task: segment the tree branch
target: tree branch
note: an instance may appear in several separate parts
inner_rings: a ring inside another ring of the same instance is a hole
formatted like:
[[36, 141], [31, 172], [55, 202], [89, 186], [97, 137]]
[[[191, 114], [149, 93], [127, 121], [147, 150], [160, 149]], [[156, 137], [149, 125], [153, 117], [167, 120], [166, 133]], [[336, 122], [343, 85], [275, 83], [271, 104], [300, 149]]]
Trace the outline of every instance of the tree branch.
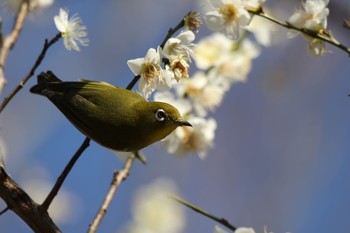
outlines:
[[24, 20], [28, 13], [29, 7], [29, 2], [25, 0], [26, 1], [22, 1], [17, 12], [14, 24], [12, 30], [8, 36], [6, 36], [3, 40], [2, 36], [2, 32], [1, 34], [0, 55], [0, 94], [6, 84], [6, 81], [4, 73], [4, 68], [7, 57], [10, 50], [12, 49], [16, 42], [18, 38], [23, 27]]
[[[42, 50], [33, 66], [26, 76], [22, 79], [22, 80], [13, 90], [3, 101], [0, 106], [0, 113], [1, 113], [14, 96], [23, 88], [26, 83], [34, 74], [36, 70], [43, 60], [45, 56], [48, 49], [56, 42], [61, 38], [61, 33], [58, 33], [56, 36], [49, 41], [46, 39]], [[1, 69], [0, 71], [0, 76], [1, 74]]]
[[136, 155], [137, 152], [132, 152], [134, 153], [130, 153], [126, 161], [122, 170], [114, 172], [112, 182], [110, 186], [110, 188], [100, 208], [92, 222], [89, 226], [88, 233], [94, 233], [96, 232], [98, 227], [107, 211], [107, 210], [111, 203], [114, 197], [116, 192], [120, 185], [127, 177], [134, 161], [137, 156]]
[[198, 207], [176, 196], [172, 194], [168, 194], [171, 198], [178, 202], [195, 211], [196, 212], [201, 214], [223, 225], [228, 228], [234, 232], [237, 228], [235, 227], [226, 220], [227, 219], [217, 217]]
[[348, 54], [350, 57], [350, 48], [342, 44], [335, 39], [331, 34], [331, 33], [325, 30], [320, 30], [322, 31], [317, 32], [303, 28], [299, 28], [287, 22], [282, 22], [267, 15], [261, 10], [256, 11], [252, 10], [248, 10], [248, 12], [254, 15], [256, 15], [266, 19], [276, 24], [288, 29], [292, 29], [302, 33], [302, 34], [318, 39], [334, 46], [342, 50]]
[[50, 217], [47, 211], [41, 212], [40, 210], [40, 206], [31, 199], [26, 192], [17, 185], [7, 174], [2, 166], [0, 166], [0, 197], [4, 200], [7, 205], [9, 209], [13, 210], [34, 232], [43, 233], [41, 232], [50, 233], [57, 233], [62, 231], [58, 228], [55, 224]]
[[40, 212], [47, 212], [48, 209], [54, 198], [57, 194], [66, 178], [76, 162], [80, 157], [81, 155], [89, 145], [90, 141], [90, 140], [87, 136], [84, 141], [64, 169], [58, 178], [54, 186], [45, 200], [40, 207]]

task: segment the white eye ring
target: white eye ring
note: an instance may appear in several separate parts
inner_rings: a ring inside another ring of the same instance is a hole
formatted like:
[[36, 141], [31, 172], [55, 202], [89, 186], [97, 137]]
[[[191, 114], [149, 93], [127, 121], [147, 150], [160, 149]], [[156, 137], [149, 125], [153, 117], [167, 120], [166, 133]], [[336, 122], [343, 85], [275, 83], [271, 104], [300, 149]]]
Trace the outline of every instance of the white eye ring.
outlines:
[[156, 112], [155, 116], [156, 120], [161, 122], [165, 121], [166, 117], [166, 114], [164, 110], [162, 109], [158, 109]]

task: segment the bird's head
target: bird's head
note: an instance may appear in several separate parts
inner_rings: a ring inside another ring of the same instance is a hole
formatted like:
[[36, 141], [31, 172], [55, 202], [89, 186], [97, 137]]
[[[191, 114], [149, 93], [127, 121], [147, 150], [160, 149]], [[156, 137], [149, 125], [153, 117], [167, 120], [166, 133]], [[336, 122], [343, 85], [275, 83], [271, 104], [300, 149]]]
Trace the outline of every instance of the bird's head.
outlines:
[[178, 127], [181, 126], [193, 126], [182, 117], [177, 109], [173, 106], [169, 104], [162, 102], [148, 102], [146, 108], [144, 108], [142, 115], [143, 127], [143, 132], [145, 133], [145, 137], [149, 137], [153, 142], [159, 141], [165, 137]]

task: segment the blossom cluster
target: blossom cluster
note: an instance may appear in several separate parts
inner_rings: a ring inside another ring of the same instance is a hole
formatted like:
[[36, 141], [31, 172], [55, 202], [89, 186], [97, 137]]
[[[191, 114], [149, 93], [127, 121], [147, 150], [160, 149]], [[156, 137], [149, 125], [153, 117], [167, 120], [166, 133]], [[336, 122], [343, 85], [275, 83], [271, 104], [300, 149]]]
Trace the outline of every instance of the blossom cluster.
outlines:
[[[327, 17], [329, 14], [329, 10], [327, 7], [329, 0], [307, 0], [302, 4], [303, 8], [297, 11], [288, 19], [288, 23], [299, 28], [306, 29], [316, 33], [322, 33], [326, 30], [327, 24]], [[325, 48], [325, 42], [319, 39], [305, 35], [304, 36], [308, 43], [308, 50], [309, 54], [318, 56], [323, 55], [327, 52]], [[293, 37], [300, 33], [295, 31], [289, 31], [289, 37]]]
[[[201, 21], [196, 13], [189, 14], [185, 19], [186, 30], [180, 32], [177, 36], [169, 38], [163, 45], [156, 48], [150, 48], [144, 57], [130, 60], [127, 63], [134, 75], [140, 77], [138, 88], [139, 93], [147, 99], [156, 91], [153, 99], [157, 101], [169, 102], [179, 109], [181, 114], [193, 124], [194, 128], [177, 128], [164, 142], [169, 153], [180, 155], [188, 153], [198, 153], [201, 158], [205, 157], [208, 148], [213, 145], [217, 124], [214, 118], [208, 117], [208, 113], [213, 111], [220, 105], [225, 94], [233, 84], [246, 81], [251, 68], [252, 60], [260, 54], [259, 44], [265, 46], [269, 46], [271, 42], [271, 34], [275, 29], [275, 25], [260, 17], [254, 15], [265, 11], [261, 8], [265, 0], [208, 0], [213, 9], [205, 13], [204, 20], [209, 28], [217, 32], [199, 40], [197, 46], [193, 43]], [[294, 13], [287, 22], [297, 28], [311, 31], [317, 33], [322, 33], [326, 28], [329, 11], [327, 7], [329, 0], [306, 0], [303, 4], [303, 8]], [[66, 49], [80, 51], [79, 45], [88, 46], [86, 27], [81, 24], [81, 20], [76, 14], [68, 20], [68, 11], [61, 9], [59, 15], [54, 18], [56, 26], [64, 40]], [[322, 55], [326, 52], [324, 42], [317, 38], [303, 35], [308, 42], [310, 54]], [[191, 75], [189, 73], [190, 64], [194, 60], [198, 70]], [[291, 38], [299, 33], [291, 29], [288, 34]], [[249, 34], [253, 34], [257, 43], [250, 39]]]
[[[238, 40], [242, 30], [249, 30], [249, 25], [252, 19], [252, 15], [263, 12], [262, 7], [264, 0], [208, 0], [214, 9], [211, 11], [206, 13], [205, 20], [209, 28], [215, 31], [221, 32], [231, 39]], [[329, 14], [329, 10], [327, 7], [329, 0], [306, 0], [302, 2], [302, 9], [297, 10], [287, 21], [287, 23], [301, 30], [307, 30], [316, 34], [321, 34], [325, 33], [327, 25], [327, 17]], [[308, 36], [304, 34], [304, 36], [308, 43], [308, 50], [310, 54], [318, 56], [326, 54], [325, 43], [321, 40], [314, 36]], [[289, 37], [293, 37], [300, 33], [292, 29], [288, 34]]]

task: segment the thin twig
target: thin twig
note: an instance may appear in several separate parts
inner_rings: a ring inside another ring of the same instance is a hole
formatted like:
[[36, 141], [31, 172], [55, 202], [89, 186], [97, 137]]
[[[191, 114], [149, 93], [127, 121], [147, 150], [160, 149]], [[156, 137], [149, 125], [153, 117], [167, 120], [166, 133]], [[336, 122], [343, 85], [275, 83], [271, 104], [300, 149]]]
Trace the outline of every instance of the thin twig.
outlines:
[[228, 228], [234, 232], [237, 228], [235, 227], [226, 220], [227, 219], [217, 217], [198, 207], [176, 196], [172, 194], [168, 194], [171, 198], [178, 202], [195, 211], [223, 225]]
[[131, 90], [134, 86], [139, 80], [141, 77], [142, 76], [138, 75], [133, 78], [133, 79], [128, 85], [126, 89]]
[[56, 42], [61, 38], [61, 33], [58, 33], [56, 36], [49, 41], [46, 39], [42, 50], [32, 68], [22, 80], [13, 90], [3, 101], [0, 106], [0, 113], [1, 113], [14, 96], [23, 88], [26, 83], [34, 74], [36, 70], [41, 63], [45, 56], [48, 49]]
[[[174, 35], [174, 33], [178, 31], [180, 29], [185, 26], [185, 20], [186, 16], [187, 16], [192, 12], [189, 12], [174, 28], [170, 28], [166, 36], [159, 47], [164, 48], [165, 44], [169, 38]], [[128, 85], [126, 89], [131, 90], [137, 82], [141, 77], [142, 76], [138, 75], [133, 78], [133, 79]]]
[[350, 20], [348, 19], [344, 19], [343, 24], [344, 28], [349, 29], [350, 29]]
[[171, 35], [172, 37], [176, 31], [177, 32], [180, 29], [185, 26], [185, 18], [192, 12], [190, 12], [186, 14], [182, 19], [174, 28], [170, 28], [166, 36], [160, 46], [163, 49], [165, 45], [165, 44], [170, 37], [171, 39]]
[[[29, 2], [27, 1], [22, 1], [17, 12], [14, 24], [12, 30], [9, 35], [4, 38], [1, 39], [0, 50], [0, 92], [1, 94], [2, 90], [6, 84], [6, 81], [4, 73], [4, 68], [7, 57], [10, 50], [12, 49], [16, 42], [18, 38], [23, 27], [23, 24], [26, 17], [28, 13], [29, 7]], [[1, 32], [1, 36], [2, 38], [2, 34]]]
[[1, 52], [3, 44], [3, 38], [4, 40], [3, 35], [3, 24], [1, 16], [0, 17], [0, 52]]
[[282, 22], [267, 15], [262, 12], [264, 11], [255, 11], [249, 10], [250, 13], [259, 16], [268, 20], [276, 24], [288, 29], [292, 29], [302, 33], [313, 38], [315, 38], [330, 44], [342, 50], [348, 54], [350, 57], [350, 48], [344, 45], [339, 42], [328, 32], [324, 30], [319, 32], [317, 32], [303, 28], [299, 28], [287, 22]]
[[90, 140], [87, 136], [84, 141], [66, 166], [63, 171], [58, 178], [54, 186], [49, 194], [41, 205], [40, 210], [41, 212], [45, 212], [47, 211], [55, 196], [56, 196], [64, 181], [68, 175], [75, 163], [88, 146], [89, 146]]
[[1, 215], [8, 211], [9, 210], [10, 210], [9, 206], [8, 206], [0, 212], [0, 216]]
[[107, 211], [107, 210], [111, 203], [114, 197], [116, 192], [120, 185], [127, 177], [129, 173], [133, 163], [136, 157], [135, 153], [130, 153], [126, 161], [122, 170], [114, 172], [112, 182], [105, 198], [100, 208], [91, 224], [89, 226], [88, 233], [94, 233], [97, 231], [98, 227]]

